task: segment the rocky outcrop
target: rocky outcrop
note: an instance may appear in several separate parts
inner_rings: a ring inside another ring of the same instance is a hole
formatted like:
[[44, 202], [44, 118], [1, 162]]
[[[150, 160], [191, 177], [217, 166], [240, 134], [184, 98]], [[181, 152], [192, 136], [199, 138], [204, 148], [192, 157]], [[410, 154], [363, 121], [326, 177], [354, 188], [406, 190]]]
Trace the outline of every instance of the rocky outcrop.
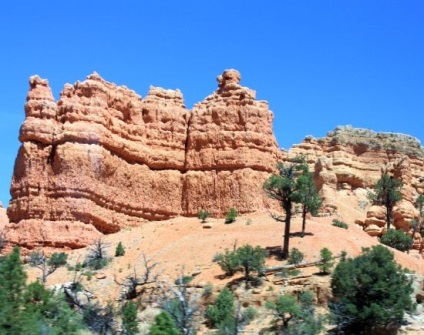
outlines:
[[1, 234], [4, 228], [8, 223], [9, 221], [7, 215], [6, 210], [7, 209], [3, 208], [1, 201], [0, 204], [0, 232]]
[[256, 101], [256, 92], [240, 85], [240, 74], [234, 69], [223, 73], [218, 79], [219, 89], [202, 102], [195, 105], [192, 111], [188, 131], [186, 151], [186, 161], [185, 192], [184, 212], [189, 215], [195, 215], [201, 207], [219, 213], [224, 213], [232, 206], [241, 212], [249, 212], [253, 210], [267, 207], [268, 200], [263, 196], [262, 185], [265, 180], [274, 169], [278, 158], [277, 145], [272, 130], [273, 115], [269, 110], [267, 102], [263, 101]]
[[[355, 195], [355, 190], [364, 189], [372, 189], [384, 170], [392, 176], [401, 180], [403, 184], [402, 192], [403, 198], [394, 209], [394, 227], [409, 231], [410, 221], [418, 216], [418, 212], [414, 207], [413, 203], [417, 196], [424, 193], [424, 151], [418, 140], [410, 136], [392, 133], [378, 133], [370, 130], [347, 127], [338, 127], [324, 138], [316, 139], [310, 136], [306, 138], [301, 144], [294, 146], [287, 154], [288, 158], [298, 155], [304, 155], [315, 172], [316, 183], [324, 199], [327, 211], [332, 211], [334, 207], [333, 201], [339, 192], [350, 192]], [[385, 220], [384, 209], [378, 206], [372, 206], [368, 210], [363, 221], [364, 228], [370, 235], [379, 236], [384, 232]]]
[[144, 99], [130, 89], [107, 82], [95, 73], [74, 85], [66, 85], [56, 103], [47, 81], [36, 76], [30, 78], [30, 88], [25, 106], [26, 118], [20, 130], [21, 147], [16, 160], [11, 189], [12, 198], [8, 211], [10, 223], [5, 229], [11, 241], [27, 248], [41, 246], [78, 248], [86, 245], [104, 234], [113, 233], [124, 227], [138, 225], [145, 220], [159, 220], [181, 215], [196, 215], [201, 208], [206, 209], [216, 215], [222, 215], [232, 206], [242, 213], [262, 209], [268, 206], [268, 201], [260, 190], [262, 184], [274, 167], [278, 157], [277, 145], [272, 132], [272, 115], [266, 102], [255, 100], [255, 92], [240, 85], [240, 74], [234, 70], [228, 70], [218, 77], [219, 87], [217, 91], [195, 106], [192, 111], [186, 109], [181, 91], [152, 87]]

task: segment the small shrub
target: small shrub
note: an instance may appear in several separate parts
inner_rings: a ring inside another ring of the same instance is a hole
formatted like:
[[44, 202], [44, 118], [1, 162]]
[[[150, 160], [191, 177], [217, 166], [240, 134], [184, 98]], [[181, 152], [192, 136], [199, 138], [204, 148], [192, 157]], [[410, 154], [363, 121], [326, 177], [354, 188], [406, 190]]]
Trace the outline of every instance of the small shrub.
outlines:
[[348, 229], [348, 224], [345, 223], [337, 219], [333, 219], [332, 224], [334, 226], [345, 229]]
[[250, 306], [245, 309], [244, 309], [242, 313], [242, 317], [243, 321], [247, 322], [248, 323], [255, 319], [258, 315], [258, 313], [256, 309], [254, 307]]
[[179, 278], [174, 281], [175, 285], [186, 285], [190, 283], [193, 279], [193, 277], [191, 276], [186, 275]]
[[285, 268], [281, 270], [282, 271], [278, 273], [278, 275], [284, 278], [292, 277], [295, 276], [297, 276], [302, 273], [301, 272], [299, 269], [295, 269], [291, 270]]
[[208, 211], [201, 209], [198, 213], [198, 217], [201, 221], [202, 223], [206, 223], [207, 218], [211, 215], [210, 214]]
[[304, 258], [304, 254], [296, 248], [292, 248], [290, 254], [289, 253], [288, 263], [297, 265], [301, 263], [302, 262]]
[[123, 245], [122, 246], [122, 242], [119, 242], [117, 246], [116, 245], [115, 253], [115, 257], [117, 257], [124, 256], [125, 254], [125, 249]]
[[207, 298], [211, 297], [214, 289], [214, 287], [212, 283], [209, 282], [204, 285], [202, 296], [203, 298]]
[[295, 277], [296, 276], [300, 275], [301, 273], [302, 272], [298, 269], [292, 269], [294, 270], [289, 270], [289, 276]]
[[177, 327], [176, 328], [175, 322], [171, 316], [167, 312], [163, 311], [155, 317], [155, 319], [154, 323], [150, 329], [150, 330], [149, 334], [154, 335], [179, 335], [181, 334]]
[[137, 318], [137, 306], [134, 302], [130, 301], [129, 301], [122, 306], [121, 311], [122, 327], [124, 331], [124, 334], [128, 335], [132, 335], [139, 334]]
[[318, 266], [322, 274], [329, 274], [331, 269], [332, 268], [334, 264], [334, 260], [333, 256], [331, 252], [328, 248], [323, 248], [320, 252], [320, 263]]
[[381, 237], [380, 242], [383, 244], [401, 251], [405, 251], [409, 250], [412, 245], [412, 240], [411, 236], [410, 236], [402, 230], [389, 229], [389, 230], [386, 234]]
[[230, 208], [227, 214], [225, 219], [225, 223], [227, 223], [227, 224], [235, 222], [236, 218], [238, 215], [237, 211], [233, 208]]
[[107, 257], [107, 253], [108, 245], [101, 240], [103, 239], [98, 239], [90, 246], [89, 250], [83, 265], [88, 267], [94, 270], [98, 270], [103, 268], [108, 264], [109, 258]]
[[230, 290], [225, 287], [218, 295], [216, 299], [215, 303], [208, 306], [205, 313], [205, 317], [208, 321], [213, 327], [217, 327], [227, 319], [230, 314], [231, 316], [234, 312], [234, 297]]
[[229, 251], [227, 248], [224, 253], [220, 253], [214, 256], [213, 261], [214, 262], [218, 263], [218, 264], [225, 273], [227, 276], [231, 276], [235, 274], [238, 270], [240, 266], [240, 264], [235, 251]]

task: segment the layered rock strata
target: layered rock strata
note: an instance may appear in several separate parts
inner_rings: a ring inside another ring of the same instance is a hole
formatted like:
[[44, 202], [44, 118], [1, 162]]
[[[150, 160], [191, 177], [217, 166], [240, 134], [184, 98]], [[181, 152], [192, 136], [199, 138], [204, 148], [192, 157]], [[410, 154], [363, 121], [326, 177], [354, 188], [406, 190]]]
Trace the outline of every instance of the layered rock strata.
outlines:
[[[324, 199], [327, 210], [334, 209], [332, 202], [340, 191], [353, 191], [361, 189], [371, 190], [384, 170], [390, 175], [401, 180], [403, 184], [402, 192], [403, 198], [394, 209], [394, 227], [408, 231], [410, 227], [410, 221], [419, 215], [413, 204], [417, 196], [424, 193], [424, 151], [418, 140], [410, 136], [393, 133], [379, 133], [364, 129], [353, 128], [349, 126], [336, 128], [325, 137], [317, 139], [309, 136], [300, 144], [294, 146], [287, 154], [288, 158], [298, 155], [304, 155], [315, 172], [315, 181]], [[373, 206], [368, 209], [365, 219], [358, 222], [363, 224], [366, 231], [371, 235], [379, 236], [384, 232], [385, 220], [384, 208], [377, 206]]]
[[192, 111], [186, 109], [181, 91], [152, 87], [144, 99], [132, 90], [107, 82], [95, 73], [74, 85], [67, 84], [56, 103], [47, 81], [36, 76], [30, 78], [30, 86], [25, 107], [26, 117], [20, 132], [21, 147], [16, 160], [11, 189], [12, 198], [8, 211], [10, 222], [6, 229], [10, 241], [29, 248], [41, 246], [78, 248], [87, 245], [104, 234], [113, 233], [124, 227], [138, 225], [145, 220], [159, 220], [181, 215], [196, 215], [200, 209], [206, 209], [216, 215], [222, 215], [232, 206], [242, 213], [265, 208], [270, 204], [261, 191], [262, 184], [274, 167], [278, 157], [277, 145], [272, 132], [272, 115], [266, 102], [255, 100], [255, 92], [240, 85], [240, 74], [234, 70], [228, 70], [218, 77], [219, 87], [217, 91], [195, 106]]

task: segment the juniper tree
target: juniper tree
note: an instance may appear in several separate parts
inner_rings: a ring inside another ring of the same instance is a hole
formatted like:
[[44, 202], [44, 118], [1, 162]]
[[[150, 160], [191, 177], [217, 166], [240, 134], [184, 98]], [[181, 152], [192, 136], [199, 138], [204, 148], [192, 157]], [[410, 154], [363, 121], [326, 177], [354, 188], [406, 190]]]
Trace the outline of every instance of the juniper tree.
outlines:
[[401, 189], [403, 185], [400, 180], [388, 175], [385, 171], [374, 187], [374, 191], [368, 192], [367, 196], [371, 203], [375, 205], [383, 205], [386, 209], [386, 217], [387, 231], [389, 230], [392, 222], [393, 213], [393, 209], [396, 203], [402, 199]]

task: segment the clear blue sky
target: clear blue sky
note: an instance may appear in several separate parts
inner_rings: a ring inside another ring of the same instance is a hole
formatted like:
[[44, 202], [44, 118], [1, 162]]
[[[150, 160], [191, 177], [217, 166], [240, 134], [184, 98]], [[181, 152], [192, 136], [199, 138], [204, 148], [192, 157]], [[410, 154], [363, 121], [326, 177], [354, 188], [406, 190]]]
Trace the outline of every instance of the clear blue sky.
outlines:
[[243, 0], [161, 1], [91, 1], [2, 1], [0, 8], [0, 141], [0, 200], [6, 205], [10, 199], [9, 188], [14, 162], [19, 145], [18, 132], [24, 117], [23, 107], [28, 87], [28, 77], [35, 74], [48, 79], [57, 98], [65, 83], [74, 83], [96, 70], [106, 80], [125, 85], [145, 96], [150, 85], [181, 89], [189, 108], [216, 89], [215, 77], [228, 67], [238, 69], [242, 74], [242, 84], [256, 90], [258, 98], [268, 100], [275, 115], [274, 128], [279, 145], [286, 148], [301, 141], [306, 135], [323, 136], [338, 125], [348, 124], [380, 131], [403, 132], [423, 139], [424, 85], [424, 1], [359, 0], [351, 1], [292, 0], [256, 1]]

